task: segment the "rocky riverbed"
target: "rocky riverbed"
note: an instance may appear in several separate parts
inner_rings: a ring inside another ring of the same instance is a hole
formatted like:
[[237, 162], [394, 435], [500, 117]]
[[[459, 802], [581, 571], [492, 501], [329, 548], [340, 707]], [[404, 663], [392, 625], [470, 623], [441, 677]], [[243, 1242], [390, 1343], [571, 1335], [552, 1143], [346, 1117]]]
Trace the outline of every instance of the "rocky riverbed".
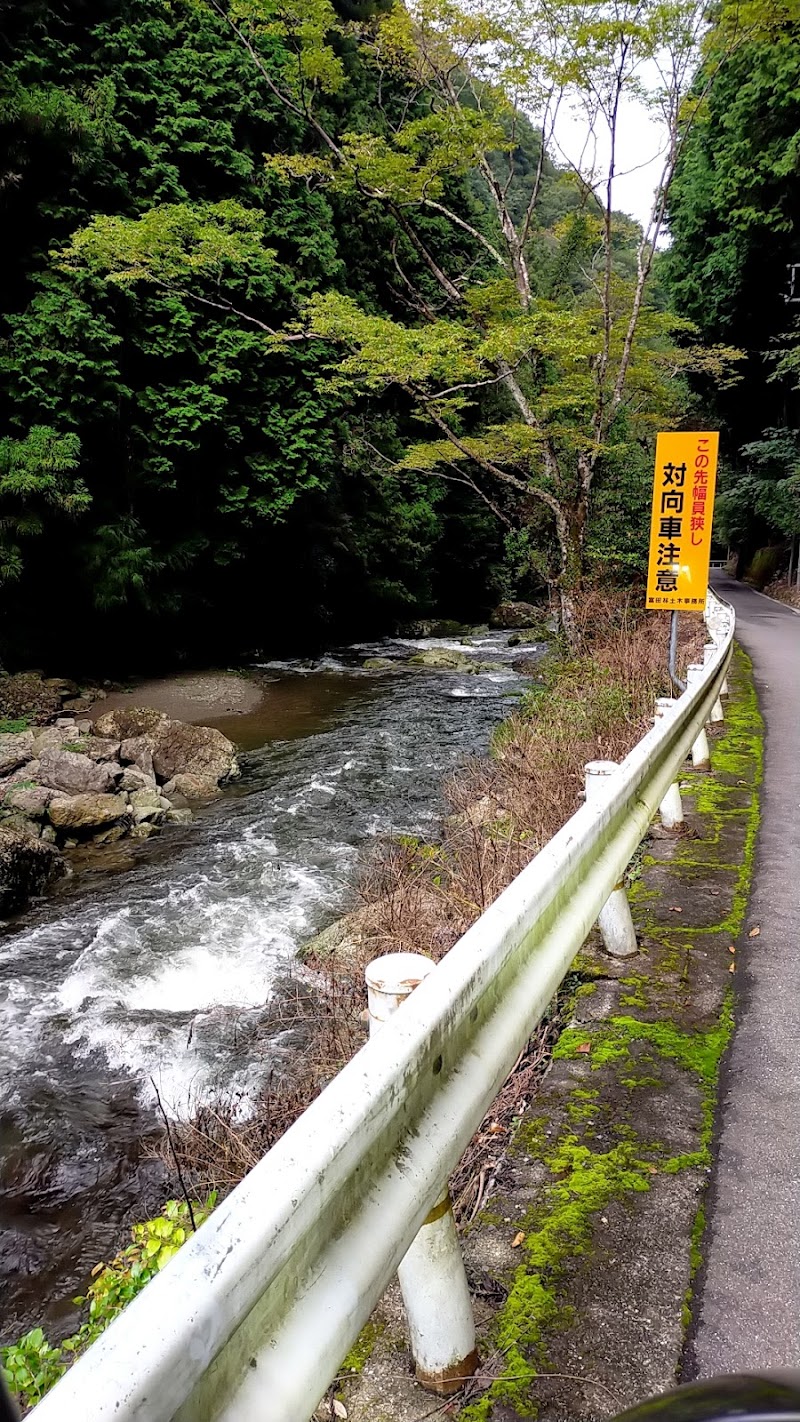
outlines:
[[[180, 1113], [224, 1090], [245, 1104], [264, 1077], [293, 1047], [279, 1029], [269, 1032], [269, 1006], [303, 944], [351, 907], [360, 858], [378, 835], [436, 833], [442, 778], [465, 757], [486, 752], [492, 732], [528, 684], [517, 666], [521, 653], [534, 669], [549, 634], [475, 628], [436, 637], [423, 627], [418, 635], [356, 646], [320, 658], [266, 663], [241, 679], [258, 695], [244, 711], [229, 686], [186, 705], [197, 684], [187, 677], [147, 686], [154, 713], [170, 722], [194, 713], [234, 743], [241, 776], [213, 798], [192, 801], [193, 822], [168, 825], [163, 807], [162, 833], [98, 846], [94, 836], [58, 850], [76, 866], [83, 855], [99, 866], [124, 849], [128, 873], [75, 872], [0, 935], [0, 997], [4, 1028], [0, 1041], [0, 1223], [6, 1236], [0, 1259], [6, 1339], [41, 1320], [55, 1336], [76, 1326], [71, 1302], [92, 1266], [115, 1248], [126, 1220], [157, 1210], [164, 1177], [141, 1154], [141, 1141], [156, 1128], [153, 1082], [167, 1110]], [[128, 729], [157, 739], [151, 753], [157, 793], [176, 802], [174, 763], [160, 758], [172, 742], [159, 720], [147, 729], [104, 716], [129, 714], [144, 692], [141, 686], [76, 712], [69, 736], [120, 743], [118, 756], [90, 764], [123, 768], [113, 787], [88, 794], [135, 795], [116, 788], [127, 771], [142, 765], [121, 759]], [[91, 731], [78, 730], [77, 722], [95, 715]]]
[[112, 844], [126, 836], [146, 840], [165, 824], [184, 824], [192, 819], [191, 803], [215, 795], [220, 786], [240, 776], [234, 745], [218, 730], [177, 721], [152, 707], [119, 707], [105, 711], [95, 720], [58, 717], [53, 725], [0, 734], [0, 915], [7, 916], [66, 872], [67, 864], [62, 852], [90, 842], [96, 845]]

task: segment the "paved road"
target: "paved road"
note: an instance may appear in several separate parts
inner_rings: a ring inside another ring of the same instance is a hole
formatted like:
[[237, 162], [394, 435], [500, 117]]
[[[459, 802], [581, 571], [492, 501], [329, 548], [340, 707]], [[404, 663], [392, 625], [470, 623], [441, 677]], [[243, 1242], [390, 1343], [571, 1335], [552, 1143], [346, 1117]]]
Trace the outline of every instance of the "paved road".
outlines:
[[753, 890], [746, 928], [759, 923], [762, 932], [751, 952], [744, 948], [737, 1027], [722, 1083], [721, 1136], [710, 1205], [694, 1350], [697, 1376], [778, 1365], [800, 1366], [800, 615], [718, 574], [713, 585], [735, 605], [738, 638], [753, 660], [758, 694], [766, 725], [765, 775]]

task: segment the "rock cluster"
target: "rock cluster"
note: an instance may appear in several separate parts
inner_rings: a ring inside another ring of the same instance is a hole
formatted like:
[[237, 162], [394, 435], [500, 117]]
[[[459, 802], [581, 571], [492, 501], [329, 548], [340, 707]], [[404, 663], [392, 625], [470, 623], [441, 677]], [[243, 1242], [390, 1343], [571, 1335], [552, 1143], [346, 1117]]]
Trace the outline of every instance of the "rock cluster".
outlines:
[[421, 651], [411, 656], [408, 660], [407, 665], [446, 670], [453, 670], [462, 673], [476, 674], [480, 673], [506, 670], [503, 664], [489, 661], [481, 662], [458, 650], [434, 648]]
[[63, 868], [59, 850], [88, 840], [105, 845], [126, 836], [148, 838], [165, 824], [185, 822], [193, 818], [189, 801], [212, 796], [221, 784], [239, 775], [234, 745], [217, 730], [175, 721], [150, 708], [129, 708], [105, 712], [95, 721], [59, 718], [54, 725], [0, 735], [0, 913], [13, 911], [29, 894], [40, 892]]
[[543, 620], [543, 609], [522, 601], [500, 603], [490, 615], [490, 626], [496, 629], [513, 629], [530, 628]]

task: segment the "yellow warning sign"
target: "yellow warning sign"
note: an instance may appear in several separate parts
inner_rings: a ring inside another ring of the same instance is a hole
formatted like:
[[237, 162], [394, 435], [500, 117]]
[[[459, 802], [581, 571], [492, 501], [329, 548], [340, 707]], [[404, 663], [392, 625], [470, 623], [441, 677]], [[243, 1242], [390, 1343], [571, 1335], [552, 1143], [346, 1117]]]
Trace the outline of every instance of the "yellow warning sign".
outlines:
[[718, 432], [658, 433], [657, 440], [646, 607], [669, 610], [684, 609], [703, 610], [707, 593], [719, 436]]

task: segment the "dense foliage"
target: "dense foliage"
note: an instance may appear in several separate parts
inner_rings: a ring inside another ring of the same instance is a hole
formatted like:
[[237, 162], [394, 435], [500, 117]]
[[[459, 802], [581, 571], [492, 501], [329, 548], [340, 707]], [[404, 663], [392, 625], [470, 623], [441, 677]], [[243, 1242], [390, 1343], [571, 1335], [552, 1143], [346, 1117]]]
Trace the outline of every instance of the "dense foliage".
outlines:
[[704, 397], [721, 422], [723, 461], [716, 525], [718, 536], [742, 552], [741, 568], [747, 567], [756, 548], [800, 531], [800, 370], [796, 346], [800, 308], [800, 269], [792, 292], [789, 266], [800, 261], [800, 23], [795, 12], [775, 25], [768, 41], [745, 44], [716, 76], [700, 120], [688, 137], [668, 202], [673, 243], [663, 265], [663, 276], [676, 309], [696, 323], [706, 340], [729, 342], [746, 352], [742, 384], [728, 392], [706, 387]]
[[[0, 286], [5, 327], [0, 356], [5, 385], [0, 446], [0, 563], [6, 652], [12, 657], [92, 656], [106, 665], [242, 650], [377, 628], [449, 600], [468, 616], [485, 602], [502, 541], [494, 522], [456, 488], [432, 487], [418, 477], [377, 470], [369, 445], [375, 430], [390, 455], [406, 413], [394, 400], [352, 407], [320, 386], [327, 353], [322, 347], [266, 352], [261, 328], [169, 287], [112, 288], [98, 278], [63, 270], [51, 254], [96, 213], [143, 216], [150, 237], [187, 242], [186, 205], [196, 211], [191, 237], [202, 236], [205, 209], [239, 209], [254, 236], [248, 270], [227, 269], [225, 301], [246, 300], [274, 325], [295, 317], [300, 302], [319, 288], [353, 291], [373, 307], [394, 299], [382, 254], [389, 240], [382, 216], [305, 189], [288, 189], [264, 169], [262, 154], [271, 148], [298, 149], [303, 138], [260, 90], [247, 56], [210, 7], [156, 0], [35, 1], [3, 8], [6, 87], [0, 110], [5, 167], [0, 187], [8, 245]], [[354, 124], [371, 99], [367, 77], [351, 55], [346, 118]], [[184, 215], [180, 232], [168, 222], [171, 211]]]
[[[741, 4], [723, 0], [710, 52], [704, 6], [691, 0], [507, 8], [491, 16], [441, 0], [412, 9], [376, 0], [0, 0], [5, 81], [0, 106], [4, 157], [0, 192], [8, 249], [0, 283], [2, 402], [0, 406], [0, 607], [4, 658], [117, 669], [286, 647], [377, 631], [435, 609], [472, 619], [499, 595], [558, 586], [564, 615], [587, 566], [633, 573], [641, 565], [652, 431], [683, 418], [687, 369], [726, 376], [731, 343], [699, 349], [690, 325], [647, 295], [679, 138], [703, 107], [685, 91], [696, 57], [738, 45]], [[613, 210], [611, 181], [552, 163], [547, 151], [560, 102], [584, 109], [588, 132], [607, 131], [613, 169], [619, 106], [641, 92], [641, 67], [658, 55], [658, 83], [649, 100], [665, 117], [666, 157], [651, 224], [645, 232]]]

